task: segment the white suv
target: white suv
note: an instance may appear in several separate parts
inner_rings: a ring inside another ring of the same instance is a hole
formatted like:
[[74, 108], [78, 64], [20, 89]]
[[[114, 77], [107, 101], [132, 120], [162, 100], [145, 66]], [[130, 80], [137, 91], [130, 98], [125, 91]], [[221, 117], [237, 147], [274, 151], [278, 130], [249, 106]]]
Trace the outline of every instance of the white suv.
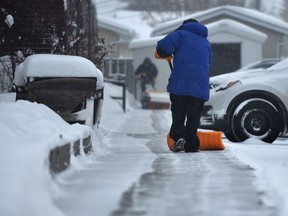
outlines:
[[272, 143], [279, 135], [283, 135], [287, 133], [288, 116], [287, 112], [288, 106], [288, 58], [269, 68], [261, 70], [255, 71], [251, 73], [236, 72], [224, 75], [217, 76], [210, 78], [210, 99], [205, 105], [201, 118], [200, 128], [205, 129], [218, 130], [223, 131], [227, 139], [233, 142], [241, 142], [251, 137], [259, 138], [265, 142]]

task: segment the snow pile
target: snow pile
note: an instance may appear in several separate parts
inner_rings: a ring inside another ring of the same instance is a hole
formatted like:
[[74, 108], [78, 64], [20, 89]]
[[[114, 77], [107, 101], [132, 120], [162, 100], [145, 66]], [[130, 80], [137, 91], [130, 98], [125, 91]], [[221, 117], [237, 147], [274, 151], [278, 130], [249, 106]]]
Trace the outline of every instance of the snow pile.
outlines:
[[16, 70], [15, 79], [16, 84], [26, 83], [28, 77], [97, 77], [97, 86], [103, 86], [103, 75], [101, 71], [89, 60], [83, 57], [77, 56], [64, 55], [48, 54], [35, 54], [26, 58], [23, 64], [24, 65], [20, 64], [19, 68]]
[[90, 128], [86, 126], [77, 124], [71, 125], [67, 123], [60, 117], [47, 107], [43, 105], [20, 100], [16, 102], [0, 102], [0, 143], [1, 147], [0, 158], [1, 169], [0, 200], [0, 215], [27, 215], [34, 216], [43, 215], [43, 211], [48, 215], [59, 216], [63, 214], [55, 208], [51, 198], [50, 189], [53, 184], [49, 170], [49, 151], [55, 147], [59, 146], [87, 137], [90, 133]]
[[165, 103], [170, 104], [170, 102], [169, 93], [167, 92], [158, 91], [150, 90], [152, 91], [147, 91], [147, 95], [150, 99], [151, 102]]

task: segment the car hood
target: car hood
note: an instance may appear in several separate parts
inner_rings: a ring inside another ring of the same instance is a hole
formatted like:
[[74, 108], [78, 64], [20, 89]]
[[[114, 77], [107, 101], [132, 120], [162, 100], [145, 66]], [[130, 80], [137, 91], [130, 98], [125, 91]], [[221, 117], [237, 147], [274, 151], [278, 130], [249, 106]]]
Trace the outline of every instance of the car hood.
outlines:
[[210, 88], [212, 89], [221, 87], [225, 86], [231, 82], [234, 82], [238, 80], [242, 80], [246, 78], [255, 77], [258, 79], [262, 77], [263, 77], [263, 73], [267, 73], [272, 71], [281, 70], [286, 70], [288, 67], [288, 58], [286, 58], [281, 61], [266, 69], [261, 68], [255, 69], [245, 70], [237, 71], [220, 75], [216, 76], [210, 78]]
[[268, 72], [268, 70], [266, 69], [252, 69], [254, 70], [241, 71], [233, 72], [216, 76], [210, 78], [210, 89], [217, 89], [225, 86], [231, 82], [238, 81], [236, 80], [241, 80], [247, 78], [258, 76], [264, 73]]

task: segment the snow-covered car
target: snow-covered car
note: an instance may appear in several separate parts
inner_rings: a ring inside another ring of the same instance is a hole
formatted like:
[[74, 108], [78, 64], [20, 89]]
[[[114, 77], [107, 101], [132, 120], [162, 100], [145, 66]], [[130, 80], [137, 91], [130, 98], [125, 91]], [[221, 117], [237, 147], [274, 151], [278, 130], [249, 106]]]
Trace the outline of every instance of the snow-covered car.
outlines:
[[264, 59], [248, 64], [244, 66], [237, 70], [237, 72], [240, 72], [250, 70], [265, 69], [270, 67], [281, 61], [281, 59], [277, 58], [267, 58], [265, 59], [264, 57]]
[[282, 60], [278, 58], [275, 58], [271, 59], [263, 59], [259, 61], [254, 62], [243, 67], [233, 72], [228, 73], [215, 76], [211, 77], [210, 80], [210, 87], [213, 88], [214, 88], [221, 85], [221, 84], [226, 83], [227, 80], [244, 78], [245, 77], [254, 76], [255, 74], [253, 73], [260, 73], [266, 69], [273, 66], [281, 61]]
[[16, 68], [14, 82], [16, 89], [16, 100], [23, 99], [44, 104], [60, 115], [64, 120], [70, 123], [74, 123], [76, 122], [92, 126], [99, 123], [102, 106], [103, 96], [103, 76], [101, 71], [89, 60], [79, 56], [44, 54], [36, 54], [28, 57]]
[[216, 77], [214, 81], [219, 81], [216, 85], [210, 85], [210, 91], [211, 95], [209, 101], [206, 102], [201, 118], [200, 128], [223, 131], [227, 139], [234, 142], [241, 142], [251, 137], [258, 138], [265, 142], [271, 143], [280, 135], [287, 134], [287, 130], [288, 116], [287, 112], [288, 106], [288, 58], [268, 68], [251, 73], [247, 72], [245, 76], [235, 73], [229, 74], [226, 79], [221, 74], [221, 83]]

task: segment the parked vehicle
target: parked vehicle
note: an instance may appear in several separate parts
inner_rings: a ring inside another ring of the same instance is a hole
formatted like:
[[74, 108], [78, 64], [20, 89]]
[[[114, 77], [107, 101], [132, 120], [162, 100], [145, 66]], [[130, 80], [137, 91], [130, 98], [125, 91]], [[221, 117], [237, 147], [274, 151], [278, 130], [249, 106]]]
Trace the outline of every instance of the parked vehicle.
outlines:
[[64, 120], [70, 123], [74, 123], [76, 122], [89, 125], [91, 126], [99, 123], [102, 106], [103, 96], [103, 75], [90, 60], [77, 56], [58, 55], [48, 54], [36, 54], [28, 57], [16, 69], [14, 82], [16, 87], [16, 100], [23, 99], [44, 104], [60, 115]]
[[263, 59], [246, 65], [237, 70], [237, 72], [240, 72], [249, 70], [266, 69], [276, 64], [282, 60], [279, 58], [266, 58], [268, 59]]
[[223, 131], [227, 139], [234, 142], [241, 142], [251, 137], [259, 138], [265, 142], [271, 143], [280, 135], [287, 134], [287, 130], [288, 116], [287, 112], [288, 108], [288, 58], [268, 68], [251, 73], [245, 71], [244, 76], [236, 72], [228, 75], [229, 79], [224, 81], [225, 76], [221, 75], [221, 81], [217, 80], [217, 76], [213, 79], [210, 88], [211, 97], [205, 104], [201, 119], [200, 128]]
[[210, 80], [210, 87], [216, 87], [230, 80], [243, 78], [256, 75], [253, 73], [261, 73], [263, 70], [264, 69], [271, 67], [276, 64], [280, 62], [281, 60], [277, 58], [278, 59], [263, 59], [247, 65], [245, 66], [244, 66], [236, 71], [229, 73], [219, 75], [211, 77]]

